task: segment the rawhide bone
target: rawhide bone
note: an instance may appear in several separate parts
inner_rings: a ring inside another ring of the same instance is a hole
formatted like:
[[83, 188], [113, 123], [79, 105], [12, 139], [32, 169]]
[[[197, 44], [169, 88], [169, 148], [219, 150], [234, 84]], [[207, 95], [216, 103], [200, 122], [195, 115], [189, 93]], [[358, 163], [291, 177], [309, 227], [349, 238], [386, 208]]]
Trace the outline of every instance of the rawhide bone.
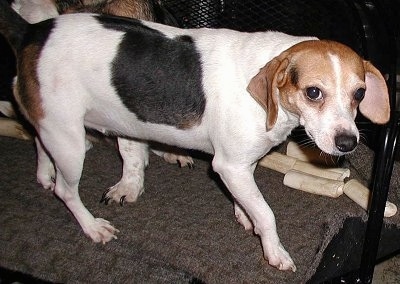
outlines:
[[33, 138], [31, 136], [20, 123], [13, 119], [0, 117], [0, 135], [3, 136], [11, 137], [20, 139], [25, 140], [29, 140]]
[[[355, 202], [360, 206], [367, 211], [369, 206], [370, 200], [370, 190], [355, 179], [352, 179], [345, 183], [345, 184], [343, 188], [343, 192], [352, 200]], [[384, 217], [391, 217], [395, 215], [397, 211], [397, 209], [396, 205], [388, 201], [387, 200], [385, 207], [384, 213]]]
[[315, 176], [295, 170], [289, 170], [284, 177], [283, 184], [292, 188], [315, 194], [336, 198], [343, 194], [344, 181], [342, 181], [329, 179], [321, 177]]
[[[344, 193], [352, 200], [362, 207], [363, 209], [368, 210], [370, 195], [370, 190], [354, 179], [344, 183], [344, 180], [350, 176], [350, 170], [342, 168], [322, 168], [306, 162], [300, 161], [295, 158], [284, 155], [276, 152], [272, 152], [259, 161], [259, 165], [272, 169], [285, 174], [283, 183], [287, 186], [296, 189], [315, 194], [336, 198]], [[390, 202], [386, 202], [384, 217], [390, 217], [396, 214], [397, 210], [396, 205]]]

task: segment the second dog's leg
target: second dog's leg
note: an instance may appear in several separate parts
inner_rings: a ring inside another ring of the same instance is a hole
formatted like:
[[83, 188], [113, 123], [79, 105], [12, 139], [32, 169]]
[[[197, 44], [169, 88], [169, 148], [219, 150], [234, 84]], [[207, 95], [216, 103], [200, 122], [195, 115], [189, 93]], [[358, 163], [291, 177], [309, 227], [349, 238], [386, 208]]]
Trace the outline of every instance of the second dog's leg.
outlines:
[[123, 160], [123, 172], [121, 180], [115, 185], [108, 189], [103, 195], [101, 201], [106, 204], [110, 201], [114, 200], [122, 205], [126, 202], [135, 202], [139, 196], [143, 193], [144, 187], [144, 171], [148, 164], [148, 146], [146, 142], [141, 142], [134, 140], [130, 140], [122, 138], [118, 138], [118, 144], [120, 153]]
[[194, 162], [191, 156], [187, 155], [186, 156], [185, 150], [182, 150], [177, 153], [168, 151], [168, 149], [165, 151], [152, 149], [152, 153], [153, 152], [157, 155], [164, 158], [165, 161], [171, 164], [177, 164], [182, 168], [186, 166], [190, 169], [194, 167]]

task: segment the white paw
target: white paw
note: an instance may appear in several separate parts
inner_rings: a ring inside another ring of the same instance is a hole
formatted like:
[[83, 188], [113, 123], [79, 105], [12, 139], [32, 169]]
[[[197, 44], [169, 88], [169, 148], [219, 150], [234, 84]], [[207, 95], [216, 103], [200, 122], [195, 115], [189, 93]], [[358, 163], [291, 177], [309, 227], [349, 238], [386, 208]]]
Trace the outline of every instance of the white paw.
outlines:
[[192, 158], [192, 157], [189, 156], [179, 155], [171, 153], [164, 153], [163, 157], [165, 161], [172, 164], [176, 164], [177, 163], [180, 167], [184, 167], [186, 166], [189, 168], [193, 168], [194, 166], [194, 162]]
[[144, 191], [142, 183], [139, 185], [132, 182], [125, 182], [121, 180], [115, 185], [111, 187], [103, 193], [103, 195], [100, 201], [101, 203], [104, 202], [107, 206], [110, 201], [118, 202], [122, 206], [126, 202], [135, 202], [138, 198]]
[[120, 231], [118, 230], [111, 225], [110, 222], [104, 219], [100, 218], [95, 218], [93, 223], [88, 226], [89, 227], [83, 228], [83, 229], [86, 235], [90, 237], [94, 242], [98, 243], [100, 242], [104, 244], [109, 241], [113, 239], [117, 239], [117, 237], [118, 236], [114, 235]]
[[292, 270], [294, 273], [297, 269], [293, 261], [289, 254], [279, 242], [279, 245], [277, 246], [265, 253], [265, 257], [270, 265], [275, 267], [279, 269], [280, 270]]

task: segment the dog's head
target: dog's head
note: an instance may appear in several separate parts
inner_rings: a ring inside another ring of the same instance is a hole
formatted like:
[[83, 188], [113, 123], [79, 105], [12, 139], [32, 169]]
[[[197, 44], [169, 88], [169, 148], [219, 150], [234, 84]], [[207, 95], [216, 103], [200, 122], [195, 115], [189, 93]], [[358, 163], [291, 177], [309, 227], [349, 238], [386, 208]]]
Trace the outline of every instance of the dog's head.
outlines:
[[358, 107], [362, 114], [373, 122], [379, 124], [385, 124], [389, 119], [390, 109], [387, 86], [381, 73], [369, 62], [364, 60], [348, 47], [337, 42], [316, 40], [302, 42], [291, 47], [265, 65], [251, 80], [248, 86], [248, 91], [267, 112], [267, 131], [275, 126], [278, 116], [279, 104], [288, 111], [298, 116], [301, 125], [322, 151], [334, 155], [340, 155], [353, 151], [359, 140], [359, 133], [354, 121]]

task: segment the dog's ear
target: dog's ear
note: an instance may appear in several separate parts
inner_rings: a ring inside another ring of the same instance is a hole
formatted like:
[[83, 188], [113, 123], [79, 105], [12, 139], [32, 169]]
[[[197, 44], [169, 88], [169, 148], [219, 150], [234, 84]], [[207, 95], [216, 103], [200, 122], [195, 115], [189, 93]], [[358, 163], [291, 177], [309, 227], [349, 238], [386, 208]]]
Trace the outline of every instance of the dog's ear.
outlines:
[[360, 103], [359, 107], [360, 111], [363, 115], [374, 123], [383, 124], [389, 121], [390, 115], [390, 109], [389, 96], [387, 86], [385, 81], [382, 75], [377, 68], [373, 66], [370, 62], [364, 60], [365, 78], [366, 86], [366, 90], [364, 98]]
[[252, 78], [248, 85], [247, 90], [256, 101], [263, 107], [267, 114], [266, 127], [267, 131], [273, 128], [277, 120], [279, 104], [279, 87], [283, 86], [287, 79], [287, 74], [286, 70], [289, 64], [289, 61], [283, 54], [278, 57], [276, 57], [261, 68], [257, 75]]

